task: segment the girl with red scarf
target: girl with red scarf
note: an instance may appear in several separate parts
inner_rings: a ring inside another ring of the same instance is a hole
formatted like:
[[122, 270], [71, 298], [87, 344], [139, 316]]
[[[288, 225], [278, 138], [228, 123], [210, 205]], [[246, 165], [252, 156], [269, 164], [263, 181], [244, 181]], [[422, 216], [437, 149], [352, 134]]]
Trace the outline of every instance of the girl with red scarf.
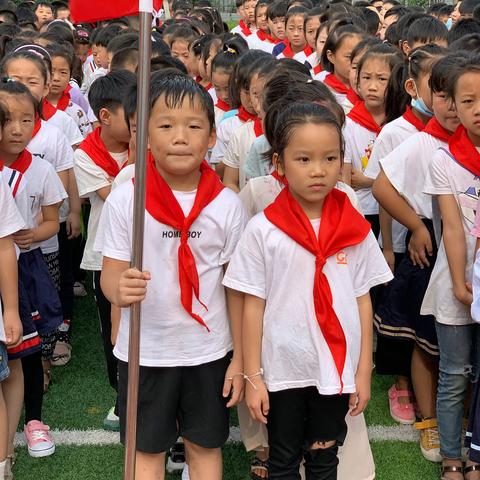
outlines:
[[411, 378], [411, 387], [398, 379], [388, 392], [391, 414], [400, 423], [413, 423], [416, 418], [414, 402], [423, 420], [415, 425], [420, 432], [420, 448], [425, 458], [430, 461], [441, 461], [439, 448], [436, 406], [439, 349], [434, 316], [421, 314], [421, 307], [434, 265], [440, 238], [441, 227], [434, 213], [431, 196], [424, 193], [425, 180], [432, 158], [440, 148], [446, 148], [453, 133], [460, 123], [451, 102], [445, 99], [445, 90], [450, 70], [457, 60], [449, 56], [437, 61], [433, 68], [429, 82], [433, 93], [427, 97], [435, 115], [421, 131], [412, 135], [389, 154], [380, 160], [381, 170], [373, 186], [373, 193], [383, 209], [408, 230], [405, 246], [408, 252], [394, 263], [395, 277], [385, 292], [382, 304], [376, 308], [375, 324], [378, 334], [376, 362], [381, 374], [395, 374]]
[[326, 108], [315, 104], [293, 103], [282, 113], [277, 124], [272, 150], [272, 158], [277, 172], [286, 185], [274, 202], [248, 224], [225, 275], [224, 285], [245, 293], [243, 322], [244, 354], [244, 373], [246, 380], [246, 401], [253, 418], [267, 425], [270, 450], [269, 468], [271, 478], [296, 478], [303, 456], [307, 478], [336, 479], [338, 463], [337, 452], [346, 435], [345, 414], [359, 415], [369, 400], [372, 363], [372, 311], [369, 288], [393, 278], [368, 223], [351, 204], [346, 194], [335, 188], [343, 163], [342, 133], [336, 119]]

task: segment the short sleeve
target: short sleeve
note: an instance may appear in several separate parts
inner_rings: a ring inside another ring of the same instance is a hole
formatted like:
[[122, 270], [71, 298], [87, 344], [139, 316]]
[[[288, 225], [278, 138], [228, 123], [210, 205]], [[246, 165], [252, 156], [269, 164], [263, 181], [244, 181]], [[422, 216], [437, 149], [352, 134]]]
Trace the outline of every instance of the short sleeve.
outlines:
[[223, 163], [228, 166], [235, 169], [239, 169], [240, 161], [238, 151], [238, 130], [235, 130], [232, 135], [232, 137], [226, 148], [225, 154], [223, 159]]
[[345, 140], [345, 144], [344, 161], [345, 164], [352, 164], [353, 162], [353, 157], [352, 159], [353, 154], [350, 139], [349, 131], [347, 127], [348, 125], [348, 118], [343, 128], [343, 136]]
[[25, 227], [25, 223], [16, 205], [9, 188], [5, 181], [3, 176], [0, 173], [0, 203], [1, 207], [0, 212], [0, 238], [6, 237], [15, 233]]
[[248, 214], [251, 218], [255, 213], [255, 202], [253, 196], [254, 194], [252, 186], [252, 182], [250, 179], [247, 183], [238, 194], [240, 199], [242, 202]]
[[384, 258], [374, 234], [371, 231], [361, 244], [354, 246], [354, 255], [352, 273], [352, 282], [354, 286], [354, 293], [356, 297], [364, 296], [374, 286], [386, 283], [393, 279], [393, 275]]
[[104, 205], [100, 219], [93, 250], [101, 252], [103, 256], [122, 261], [129, 262], [131, 259], [131, 246], [130, 231], [128, 227], [131, 213], [125, 206], [131, 204], [126, 198], [126, 192], [128, 191], [133, 195], [133, 186], [124, 184], [109, 195]]
[[380, 133], [373, 146], [370, 158], [366, 169], [364, 173], [367, 177], [375, 180], [381, 172], [380, 161], [384, 158], [393, 150], [389, 137]]
[[61, 202], [68, 197], [67, 193], [60, 179], [50, 164], [46, 164], [46, 173], [44, 181], [43, 192], [43, 197], [41, 202], [41, 206], [48, 206], [57, 204]]
[[79, 145], [83, 140], [83, 136], [77, 124], [71, 117], [67, 115], [65, 121], [64, 132], [71, 146]]
[[480, 199], [477, 203], [476, 215], [475, 216], [474, 225], [471, 231], [472, 235], [478, 238], [480, 238]]
[[69, 143], [67, 138], [63, 132], [59, 130], [56, 148], [57, 146], [57, 159], [55, 169], [57, 173], [63, 171], [73, 168], [73, 148]]
[[229, 288], [264, 299], [266, 299], [266, 268], [265, 264], [261, 238], [261, 233], [256, 226], [258, 223], [258, 216], [249, 222], [239, 242], [231, 259], [223, 281], [223, 285]]
[[244, 230], [248, 220], [247, 214], [242, 203], [236, 194], [228, 190], [226, 193], [233, 196], [236, 204], [229, 209], [229, 223], [226, 227], [227, 236], [225, 244], [220, 257], [220, 265], [226, 264], [230, 261], [232, 256]]
[[85, 152], [78, 148], [74, 153], [74, 169], [78, 187], [80, 197], [84, 198], [102, 188], [109, 186], [111, 183], [109, 178], [105, 171], [96, 165], [93, 161]]
[[428, 168], [424, 188], [424, 193], [434, 195], [440, 195], [453, 194], [447, 171], [448, 171], [448, 167], [445, 163], [445, 157], [446, 153], [439, 149], [433, 156]]

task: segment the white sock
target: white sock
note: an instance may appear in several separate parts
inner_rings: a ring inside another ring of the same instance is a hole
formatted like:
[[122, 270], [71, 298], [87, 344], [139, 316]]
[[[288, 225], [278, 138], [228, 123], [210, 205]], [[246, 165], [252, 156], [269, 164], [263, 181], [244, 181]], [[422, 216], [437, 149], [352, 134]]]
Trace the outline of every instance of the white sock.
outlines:
[[4, 461], [0, 462], [0, 480], [3, 480], [6, 472], [7, 460], [5, 459]]

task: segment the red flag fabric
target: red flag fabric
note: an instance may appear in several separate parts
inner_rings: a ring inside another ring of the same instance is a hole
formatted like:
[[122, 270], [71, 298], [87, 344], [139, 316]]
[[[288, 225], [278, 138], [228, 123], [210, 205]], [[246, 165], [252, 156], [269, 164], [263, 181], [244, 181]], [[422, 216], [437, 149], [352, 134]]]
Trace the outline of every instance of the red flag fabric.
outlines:
[[[139, 12], [139, 0], [104, 0], [100, 1], [94, 0], [70, 0], [70, 6], [71, 16], [74, 23], [95, 22], [127, 16], [137, 15]], [[153, 0], [153, 7], [155, 11], [159, 11], [163, 5], [163, 0]]]

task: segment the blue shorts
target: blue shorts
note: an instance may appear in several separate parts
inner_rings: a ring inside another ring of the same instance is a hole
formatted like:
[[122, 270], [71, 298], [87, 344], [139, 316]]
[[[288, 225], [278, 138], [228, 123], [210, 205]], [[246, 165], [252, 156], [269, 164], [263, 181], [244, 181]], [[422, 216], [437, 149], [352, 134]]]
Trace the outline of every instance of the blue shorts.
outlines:
[[4, 343], [0, 342], [0, 382], [6, 380], [9, 375], [10, 372], [8, 366], [8, 361], [6, 345]]

